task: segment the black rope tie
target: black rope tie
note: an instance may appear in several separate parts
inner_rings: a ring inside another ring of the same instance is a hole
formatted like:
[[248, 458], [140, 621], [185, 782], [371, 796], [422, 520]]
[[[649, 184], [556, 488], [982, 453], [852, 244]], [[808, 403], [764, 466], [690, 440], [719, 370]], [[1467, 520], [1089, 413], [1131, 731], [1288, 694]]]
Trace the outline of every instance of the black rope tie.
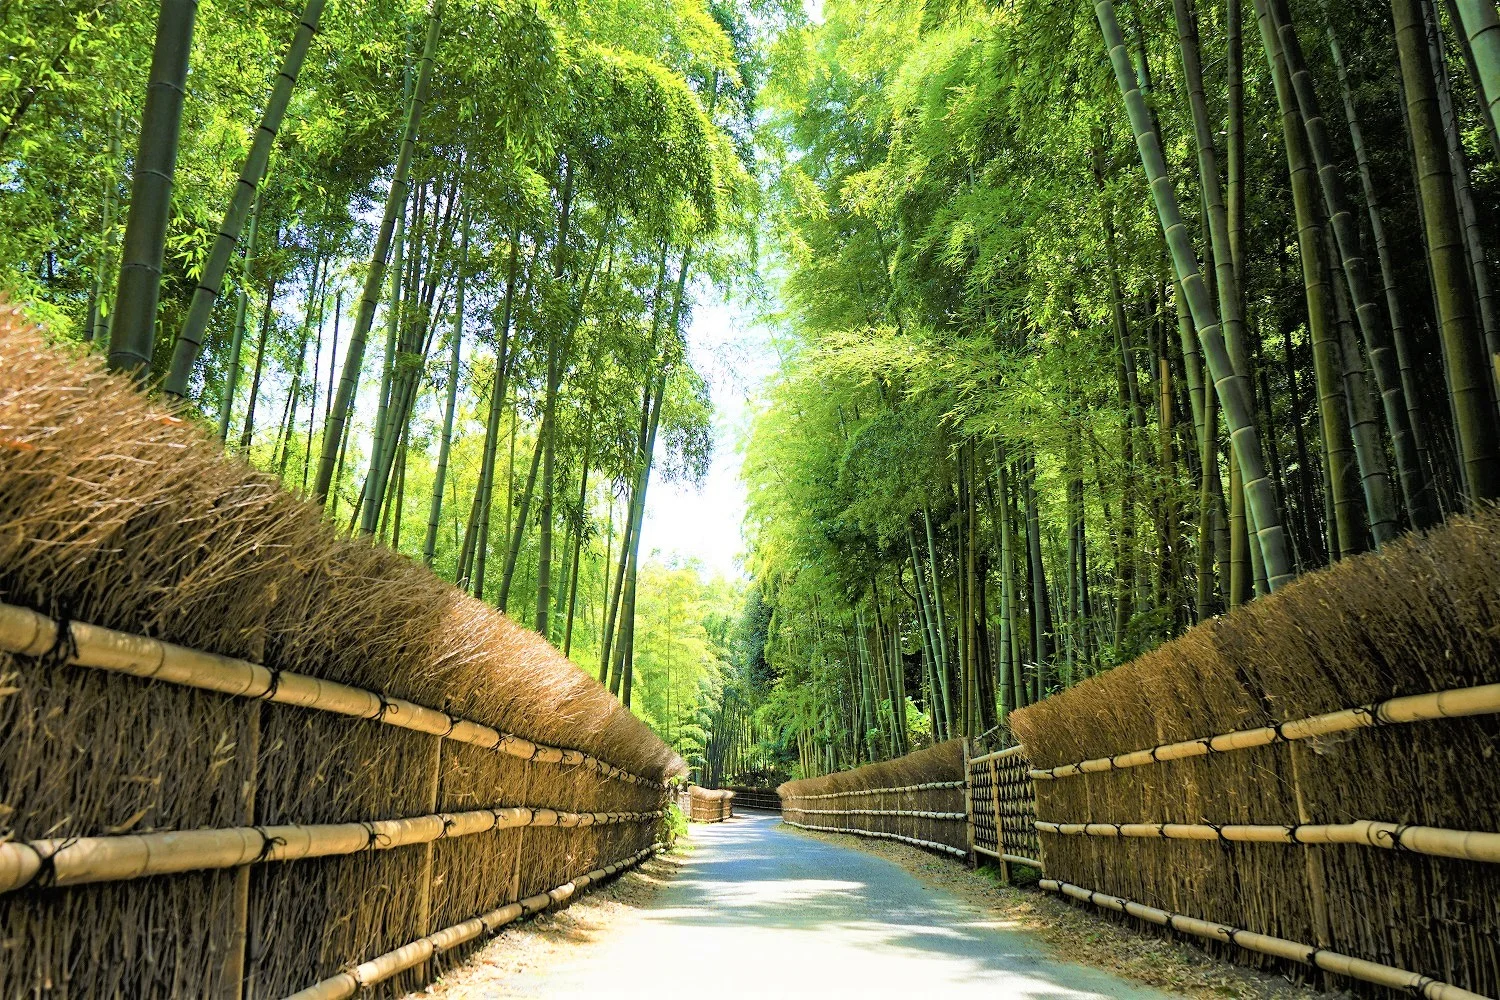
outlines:
[[1207, 737], [1196, 741], [1205, 748], [1206, 753], [1210, 755], [1220, 752], [1214, 745], [1212, 737]]
[[1403, 843], [1404, 834], [1412, 827], [1408, 824], [1397, 824], [1395, 831], [1381, 830], [1376, 832], [1377, 839], [1383, 839], [1389, 842], [1392, 849], [1405, 852], [1412, 850]]
[[368, 839], [364, 849], [372, 851], [390, 845], [390, 836], [379, 832], [371, 822], [363, 822], [359, 824], [367, 831]]
[[1318, 955], [1325, 953], [1325, 949], [1318, 947], [1314, 947], [1309, 950], [1306, 961], [1310, 965], [1321, 968], [1317, 962]]
[[[442, 829], [439, 838], [445, 838], [449, 836], [452, 829], [456, 824], [455, 818], [449, 814], [443, 814], [441, 818], [442, 822]], [[492, 812], [492, 819], [494, 817]]]
[[257, 864], [269, 860], [271, 853], [276, 847], [285, 846], [287, 842], [284, 838], [268, 835], [264, 828], [257, 826], [251, 827], [262, 839], [261, 847], [257, 855], [250, 860], [249, 864]]
[[1291, 742], [1291, 739], [1284, 733], [1284, 727], [1286, 723], [1278, 721], [1272, 724], [1272, 728], [1278, 741], [1285, 742]]
[[61, 667], [78, 658], [77, 642], [72, 630], [73, 620], [69, 614], [63, 613], [54, 622], [55, 632], [53, 641], [49, 648], [35, 658], [39, 664], [48, 667]]
[[1289, 825], [1284, 828], [1287, 836], [1290, 842], [1296, 844], [1300, 844], [1300, 831], [1302, 824]]
[[1232, 944], [1238, 945], [1237, 937], [1243, 930], [1225, 925], [1221, 925], [1229, 942]]
[[1158, 755], [1161, 746], [1153, 746], [1149, 751], [1149, 755], [1154, 763], [1159, 763], [1162, 761]]
[[365, 718], [372, 721], [384, 721], [386, 715], [388, 711], [394, 711], [395, 707], [383, 692], [376, 692], [375, 695], [379, 702], [379, 708], [370, 716]]
[[270, 678], [266, 691], [260, 695], [261, 700], [268, 701], [273, 701], [277, 695], [282, 678], [282, 670], [275, 668], [266, 668], [269, 670]]
[[37, 887], [46, 887], [55, 885], [57, 879], [56, 866], [56, 856], [63, 851], [77, 844], [80, 838], [74, 837], [61, 839], [51, 852], [44, 854], [40, 851], [36, 851], [40, 859], [40, 863], [37, 870], [29, 880], [16, 888]]
[[1208, 823], [1207, 825], [1214, 831], [1220, 843], [1227, 844], [1233, 843], [1223, 834], [1223, 825]]

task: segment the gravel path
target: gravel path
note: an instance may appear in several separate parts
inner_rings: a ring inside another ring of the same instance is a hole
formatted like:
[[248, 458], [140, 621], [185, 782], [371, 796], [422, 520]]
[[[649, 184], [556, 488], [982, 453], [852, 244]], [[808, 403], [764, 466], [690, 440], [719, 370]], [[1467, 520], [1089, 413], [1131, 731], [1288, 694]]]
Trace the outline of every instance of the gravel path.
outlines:
[[505, 996], [685, 998], [792, 997], [849, 998], [942, 996], [947, 1000], [1164, 1000], [1175, 995], [1141, 987], [1100, 970], [1058, 961], [1029, 933], [1010, 926], [951, 895], [924, 885], [896, 864], [870, 854], [798, 834], [768, 815], [749, 815], [724, 824], [693, 826], [694, 849], [687, 855], [676, 878], [656, 893], [639, 917], [594, 940], [578, 959], [507, 977]]

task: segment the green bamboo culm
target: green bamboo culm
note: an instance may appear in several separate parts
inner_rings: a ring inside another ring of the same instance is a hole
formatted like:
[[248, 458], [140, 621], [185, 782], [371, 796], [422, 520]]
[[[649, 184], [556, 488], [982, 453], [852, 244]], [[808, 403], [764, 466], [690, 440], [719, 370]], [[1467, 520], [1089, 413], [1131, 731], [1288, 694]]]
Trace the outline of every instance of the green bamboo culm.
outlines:
[[443, 493], [450, 453], [457, 399], [465, 301], [465, 284], [472, 213], [466, 213], [462, 230], [459, 269], [456, 278], [455, 300], [445, 416], [434, 480], [433, 494], [423, 550], [423, 562], [430, 567], [434, 558], [443, 502]]
[[197, 2], [193, 0], [161, 0], [131, 190], [131, 199], [124, 237], [124, 248], [112, 317], [108, 364], [111, 371], [135, 373], [142, 381], [148, 375], [154, 346], [155, 324], [185, 90]]
[[[1268, 7], [1270, 26], [1261, 15], [1262, 31], [1274, 24], [1316, 169], [1355, 316], [1379, 391], [1403, 497], [1415, 527], [1432, 527], [1439, 519], [1418, 455], [1391, 331], [1371, 284], [1359, 226], [1347, 194], [1312, 79], [1285, 0], [1256, 0], [1257, 8]], [[1370, 530], [1378, 547], [1396, 536], [1400, 519], [1391, 498], [1371, 489], [1367, 479]]]
[[416, 87], [408, 107], [402, 143], [384, 213], [377, 235], [365, 281], [355, 327], [352, 332], [324, 439], [312, 498], [320, 505], [325, 504], [330, 490], [339, 448], [361, 371], [366, 341], [380, 297], [396, 216], [404, 211], [409, 185], [409, 175], [419, 126], [429, 95], [432, 66], [439, 35], [444, 0], [434, 0], [430, 9]]
[[1246, 378], [1234, 370], [1175, 196], [1145, 100], [1141, 94], [1111, 0], [1096, 0], [1095, 9], [1177, 275], [1180, 279], [1230, 432], [1230, 438], [1244, 478], [1244, 488], [1259, 539], [1269, 585], [1273, 591], [1291, 581], [1295, 575], [1272, 485], [1268, 478]]
[[241, 371], [241, 356], [246, 329], [246, 317], [248, 302], [248, 286], [251, 268], [254, 258], [257, 229], [259, 197], [252, 203], [249, 218], [242, 277], [238, 284], [236, 310], [229, 356], [219, 415], [217, 432], [219, 441], [226, 441], [238, 381]]
[[171, 365], [164, 387], [168, 394], [179, 397], [185, 395], [227, 269], [268, 164], [270, 155], [304, 60], [317, 31], [325, 0], [308, 0], [279, 73], [236, 184], [235, 190], [208, 261], [200, 277], [183, 326], [177, 335]]
[[1494, 0], [1453, 0], [1462, 21], [1462, 29], [1470, 44], [1478, 77], [1475, 83], [1494, 131], [1500, 134], [1500, 21]]
[[1430, 272], [1435, 292], [1442, 347], [1467, 491], [1471, 502], [1500, 497], [1500, 429], [1496, 425], [1492, 396], [1493, 375], [1480, 336], [1448, 153], [1439, 111], [1434, 72], [1428, 46], [1425, 21], [1417, 0], [1390, 0], [1418, 177]]

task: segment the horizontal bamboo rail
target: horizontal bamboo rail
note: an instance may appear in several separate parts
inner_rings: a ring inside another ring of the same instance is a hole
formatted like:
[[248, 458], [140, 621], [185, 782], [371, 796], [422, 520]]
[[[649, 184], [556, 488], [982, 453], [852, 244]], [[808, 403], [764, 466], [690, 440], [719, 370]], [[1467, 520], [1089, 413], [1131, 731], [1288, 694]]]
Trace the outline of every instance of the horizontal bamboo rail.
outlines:
[[1044, 877], [1039, 883], [1042, 888], [1189, 934], [1234, 945], [1248, 950], [1310, 965], [1326, 971], [1399, 990], [1432, 1000], [1492, 1000], [1481, 995], [1419, 974], [1300, 943], [1171, 912]]
[[65, 653], [64, 663], [166, 682], [237, 697], [257, 699], [370, 720], [507, 753], [524, 759], [594, 769], [604, 776], [652, 788], [665, 788], [662, 783], [631, 773], [578, 750], [544, 745], [398, 698], [302, 674], [272, 669], [252, 662], [191, 649], [148, 637], [135, 635], [75, 621], [66, 623], [66, 633], [60, 634], [61, 623], [29, 609], [0, 603], [0, 649], [24, 656], [41, 657], [57, 652]]
[[856, 815], [879, 816], [900, 816], [950, 820], [965, 820], [968, 814], [964, 812], [944, 812], [917, 810], [849, 809], [845, 810], [827, 809], [800, 809], [792, 807], [788, 810], [809, 815]]
[[310, 825], [286, 825], [179, 831], [0, 843], [0, 894], [35, 884], [59, 887], [202, 870], [231, 868], [256, 863], [354, 854], [366, 850], [382, 850], [519, 827], [580, 827], [645, 822], [659, 818], [663, 812], [575, 813], [542, 808], [510, 807], [366, 822]]
[[1022, 856], [996, 851], [980, 845], [976, 844], [973, 851], [1001, 860], [1024, 865], [1042, 871], [1046, 870], [1040, 861]]
[[1381, 702], [1259, 728], [1168, 744], [1108, 757], [1090, 759], [1050, 768], [1029, 770], [1035, 780], [1049, 780], [1206, 755], [1210, 753], [1234, 751], [1379, 726], [1500, 713], [1500, 683], [1392, 698]]
[[1024, 748], [1018, 745], [968, 759], [970, 766], [986, 763], [990, 761], [998, 761], [1021, 755]]
[[1481, 862], [1500, 863], [1500, 833], [1477, 832], [1364, 820], [1344, 824], [1236, 825], [1135, 823], [1131, 824], [1034, 822], [1034, 827], [1040, 832], [1071, 836], [1076, 835], [1206, 841], [1218, 840], [1241, 842], [1303, 844], [1355, 844]]
[[783, 823], [801, 829], [814, 831], [847, 834], [899, 841], [917, 846], [949, 853], [961, 857], [967, 857], [967, 852], [949, 845], [891, 833], [864, 830], [855, 828], [846, 829], [797, 823], [783, 818]]
[[898, 787], [853, 790], [802, 796], [788, 795], [783, 798], [797, 800], [813, 800], [865, 795], [890, 794], [949, 788], [962, 788], [965, 783], [962, 779], [957, 781], [934, 782]]
[[486, 934], [493, 934], [508, 924], [567, 900], [591, 884], [635, 865], [659, 849], [661, 845], [653, 845], [621, 861], [589, 872], [550, 890], [506, 905], [461, 923], [450, 926], [339, 973], [290, 996], [286, 1000], [345, 1000], [361, 990], [415, 967], [441, 953]]

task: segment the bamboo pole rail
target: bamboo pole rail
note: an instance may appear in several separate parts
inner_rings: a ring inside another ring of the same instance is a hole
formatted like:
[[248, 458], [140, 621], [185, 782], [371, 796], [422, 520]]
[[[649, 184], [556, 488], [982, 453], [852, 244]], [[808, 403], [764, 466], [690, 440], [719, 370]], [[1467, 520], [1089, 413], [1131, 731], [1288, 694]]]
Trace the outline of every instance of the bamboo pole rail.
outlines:
[[844, 810], [830, 809], [794, 809], [790, 810], [808, 815], [852, 815], [913, 817], [946, 820], [965, 820], [968, 814], [964, 812], [944, 812], [917, 810], [850, 809]]
[[784, 818], [783, 823], [801, 829], [814, 831], [847, 834], [900, 841], [912, 845], [945, 852], [963, 858], [968, 856], [968, 851], [945, 844], [914, 838], [898, 834], [864, 830], [855, 828], [846, 829], [798, 823]]
[[129, 675], [228, 695], [302, 707], [352, 717], [357, 717], [507, 753], [523, 759], [594, 769], [603, 776], [651, 788], [665, 788], [664, 784], [624, 770], [578, 750], [545, 745], [398, 698], [302, 674], [278, 670], [243, 660], [191, 649], [149, 637], [130, 634], [77, 621], [62, 623], [26, 608], [0, 603], [0, 650], [37, 659], [60, 651], [62, 663]]
[[971, 766], [984, 763], [1008, 759], [1022, 754], [1024, 748], [1018, 745], [971, 758], [968, 762]]
[[1033, 780], [1050, 780], [1200, 756], [1313, 738], [1330, 734], [1380, 726], [1500, 713], [1500, 683], [1392, 698], [1380, 702], [1254, 729], [1238, 730], [1216, 736], [1178, 742], [1107, 757], [1095, 758], [1049, 768], [1029, 770]]
[[311, 825], [285, 825], [180, 831], [0, 843], [0, 894], [35, 884], [60, 887], [210, 869], [226, 869], [259, 863], [353, 854], [367, 850], [384, 850], [507, 829], [529, 827], [584, 827], [646, 822], [662, 817], [662, 812], [575, 813], [543, 808], [507, 807], [376, 821]]
[[811, 795], [789, 795], [784, 798], [796, 800], [814, 800], [853, 796], [900, 793], [935, 789], [962, 788], [965, 783], [962, 779], [953, 781], [931, 782], [907, 786], [844, 791]]
[[438, 954], [486, 934], [494, 934], [506, 925], [565, 901], [592, 884], [633, 866], [661, 848], [654, 844], [623, 860], [589, 872], [550, 890], [506, 905], [458, 924], [450, 926], [346, 970], [289, 996], [286, 1000], [345, 1000], [361, 990], [422, 964]]
[[1342, 824], [1240, 825], [1134, 823], [1130, 824], [1034, 822], [1037, 831], [1067, 836], [1084, 835], [1088, 836], [1300, 844], [1355, 844], [1481, 862], [1500, 863], [1500, 833], [1466, 831], [1365, 820]]
[[1039, 883], [1042, 888], [1181, 932], [1237, 946], [1244, 949], [1309, 965], [1325, 971], [1407, 992], [1431, 1000], [1494, 1000], [1484, 996], [1426, 976], [1305, 944], [1170, 912], [1056, 880], [1043, 878]]
[[1039, 871], [1045, 871], [1044, 866], [1041, 861], [1018, 855], [998, 851], [979, 845], [975, 845], [974, 850], [979, 853], [995, 858], [1004, 862], [1015, 863], [1031, 867]]

